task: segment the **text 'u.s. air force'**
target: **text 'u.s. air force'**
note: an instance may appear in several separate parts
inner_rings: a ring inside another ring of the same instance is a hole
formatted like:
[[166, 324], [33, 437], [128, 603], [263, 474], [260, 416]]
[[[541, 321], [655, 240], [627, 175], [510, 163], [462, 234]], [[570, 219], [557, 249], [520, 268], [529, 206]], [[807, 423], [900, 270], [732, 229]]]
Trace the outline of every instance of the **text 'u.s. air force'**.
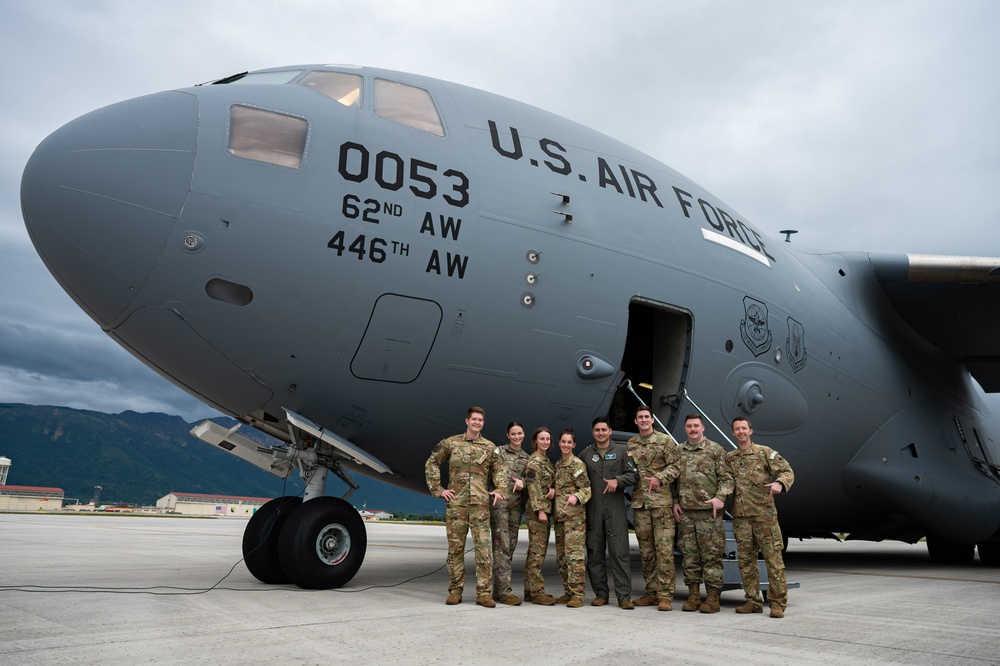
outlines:
[[[581, 183], [595, 183], [599, 188], [663, 209], [664, 205], [659, 196], [657, 183], [650, 175], [634, 167], [597, 155], [590, 151], [579, 151], [576, 157], [560, 141], [547, 137], [525, 140], [517, 127], [509, 126], [501, 127], [495, 120], [487, 120], [492, 148], [498, 155], [513, 161], [526, 160], [527, 164], [563, 177], [575, 176]], [[691, 214], [695, 200], [707, 224], [704, 235], [707, 239], [761, 260], [776, 261], [767, 251], [762, 235], [750, 226], [719, 206], [674, 186], [673, 190], [679, 210], [684, 218], [698, 222]]]

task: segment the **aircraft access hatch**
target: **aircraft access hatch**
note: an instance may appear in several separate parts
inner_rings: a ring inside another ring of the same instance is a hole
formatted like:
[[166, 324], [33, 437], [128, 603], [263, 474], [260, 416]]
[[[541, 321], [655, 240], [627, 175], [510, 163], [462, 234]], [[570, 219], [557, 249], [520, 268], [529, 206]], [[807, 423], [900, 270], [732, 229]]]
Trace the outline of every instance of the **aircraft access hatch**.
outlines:
[[387, 293], [377, 299], [363, 338], [351, 363], [351, 371], [356, 378], [395, 383], [409, 383], [415, 381], [422, 370], [436, 338], [442, 317], [441, 308], [435, 301]]
[[[630, 301], [626, 344], [620, 366], [624, 380], [630, 380], [633, 388], [646, 404], [652, 408], [654, 415], [668, 430], [672, 430], [678, 415], [690, 360], [693, 321], [689, 312], [680, 308], [636, 296]], [[610, 410], [609, 419], [614, 430], [635, 431], [634, 411], [638, 404], [635, 397], [621, 386], [616, 393]]]

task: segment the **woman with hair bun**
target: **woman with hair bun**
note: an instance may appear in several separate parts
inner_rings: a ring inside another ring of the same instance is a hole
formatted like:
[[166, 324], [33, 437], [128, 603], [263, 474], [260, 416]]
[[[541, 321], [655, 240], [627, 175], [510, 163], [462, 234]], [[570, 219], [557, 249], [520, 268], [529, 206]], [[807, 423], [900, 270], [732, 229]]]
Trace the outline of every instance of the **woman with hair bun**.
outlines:
[[504, 464], [508, 480], [506, 491], [506, 500], [491, 505], [490, 509], [493, 561], [493, 598], [499, 603], [510, 605], [520, 605], [521, 601], [513, 592], [511, 586], [511, 567], [512, 557], [517, 544], [522, 512], [524, 507], [524, 472], [529, 456], [521, 447], [526, 434], [520, 421], [514, 420], [507, 427], [508, 444], [499, 449], [501, 459]]
[[526, 556], [524, 590], [525, 600], [536, 604], [550, 606], [556, 603], [555, 598], [546, 593], [541, 568], [546, 555], [550, 532], [550, 521], [552, 513], [552, 501], [555, 495], [554, 483], [555, 473], [554, 466], [547, 455], [552, 443], [552, 434], [548, 428], [538, 427], [532, 434], [533, 452], [527, 462], [524, 475], [527, 491], [527, 504], [525, 510], [528, 528], [528, 551]]
[[562, 432], [558, 443], [562, 457], [555, 467], [555, 490], [554, 507], [557, 560], [565, 591], [564, 595], [556, 599], [556, 603], [564, 603], [571, 608], [582, 607], [585, 588], [585, 554], [586, 522], [585, 505], [591, 496], [590, 480], [584, 463], [573, 454], [576, 443], [575, 432], [570, 428]]

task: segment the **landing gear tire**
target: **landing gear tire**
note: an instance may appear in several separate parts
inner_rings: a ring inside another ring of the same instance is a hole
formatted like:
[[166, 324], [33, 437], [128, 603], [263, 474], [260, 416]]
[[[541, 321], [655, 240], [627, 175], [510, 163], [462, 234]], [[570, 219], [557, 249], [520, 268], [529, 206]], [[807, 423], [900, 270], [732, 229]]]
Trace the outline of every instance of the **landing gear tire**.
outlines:
[[282, 528], [289, 515], [303, 503], [300, 497], [286, 496], [273, 499], [259, 508], [251, 518], [244, 532], [242, 546], [244, 562], [252, 575], [260, 581], [267, 584], [279, 584], [288, 583], [289, 579], [281, 567], [279, 556], [279, 540]]
[[958, 544], [948, 540], [928, 534], [926, 538], [927, 550], [933, 563], [948, 565], [963, 565], [972, 563], [975, 555], [975, 545]]
[[982, 565], [990, 567], [1000, 567], [1000, 541], [996, 540], [978, 543], [978, 552]]
[[329, 589], [341, 587], [352, 579], [359, 569], [364, 559], [367, 546], [367, 536], [363, 521], [355, 508], [342, 499], [330, 497], [319, 497], [303, 503], [290, 514], [282, 528], [279, 540], [279, 552], [281, 568], [290, 581], [303, 588], [312, 589]]

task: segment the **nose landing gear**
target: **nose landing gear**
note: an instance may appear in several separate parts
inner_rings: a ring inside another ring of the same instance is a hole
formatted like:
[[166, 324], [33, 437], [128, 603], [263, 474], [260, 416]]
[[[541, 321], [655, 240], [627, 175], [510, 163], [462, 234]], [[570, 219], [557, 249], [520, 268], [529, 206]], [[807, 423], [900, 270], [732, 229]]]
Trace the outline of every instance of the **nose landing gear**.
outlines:
[[[296, 467], [306, 484], [303, 498], [286, 496], [274, 499], [262, 506], [250, 520], [244, 533], [242, 546], [245, 563], [251, 574], [263, 583], [272, 584], [292, 583], [307, 589], [329, 589], [343, 586], [354, 577], [364, 560], [367, 547], [366, 530], [360, 514], [346, 499], [358, 488], [342, 466], [344, 461], [366, 466], [380, 473], [392, 474], [392, 470], [372, 455], [291, 410], [285, 409], [288, 425], [288, 447], [265, 447], [237, 432], [239, 425], [228, 430], [208, 420], [191, 430], [196, 437], [219, 447], [285, 479]], [[326, 478], [331, 471], [350, 487], [343, 498], [325, 497]], [[277, 436], [281, 433], [272, 427], [268, 433]]]

